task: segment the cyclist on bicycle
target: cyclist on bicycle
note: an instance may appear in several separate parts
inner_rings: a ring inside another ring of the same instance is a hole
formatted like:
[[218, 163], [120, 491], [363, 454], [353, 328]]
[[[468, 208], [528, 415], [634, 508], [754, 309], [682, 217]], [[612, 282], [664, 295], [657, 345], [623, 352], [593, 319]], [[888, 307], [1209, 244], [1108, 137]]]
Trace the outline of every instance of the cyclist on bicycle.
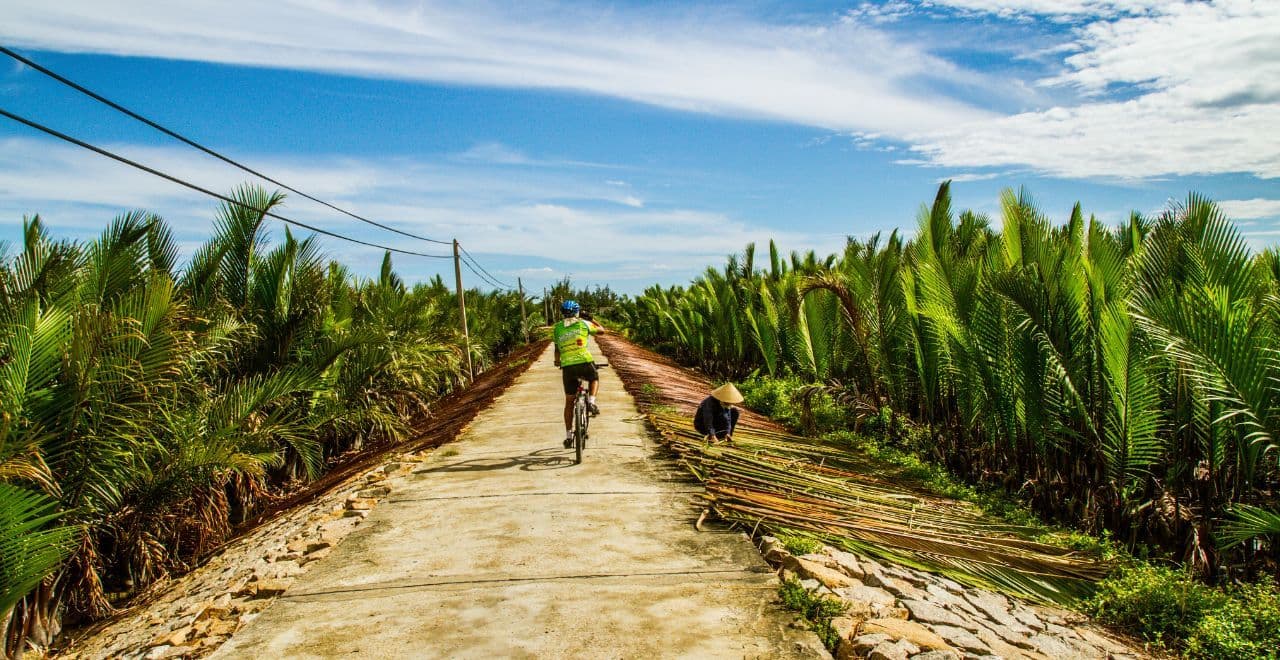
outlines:
[[588, 405], [591, 416], [599, 415], [596, 399], [599, 381], [593, 357], [587, 347], [587, 336], [603, 333], [604, 328], [589, 318], [580, 318], [581, 309], [577, 301], [567, 300], [561, 305], [563, 321], [553, 326], [553, 340], [555, 347], [555, 365], [561, 368], [565, 397], [564, 416], [566, 432], [564, 448], [573, 447], [573, 407], [579, 380], [585, 380], [589, 382]]

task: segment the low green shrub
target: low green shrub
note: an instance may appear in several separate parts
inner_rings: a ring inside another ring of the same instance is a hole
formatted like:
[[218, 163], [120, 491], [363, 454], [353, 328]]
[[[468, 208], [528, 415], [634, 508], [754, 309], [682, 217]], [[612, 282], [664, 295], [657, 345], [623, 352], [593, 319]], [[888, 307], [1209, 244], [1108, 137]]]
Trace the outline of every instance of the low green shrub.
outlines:
[[794, 555], [803, 555], [817, 552], [821, 550], [823, 546], [821, 542], [808, 537], [795, 535], [779, 534], [778, 538], [788, 552]]
[[851, 410], [837, 401], [826, 391], [817, 391], [807, 397], [810, 419], [805, 418], [805, 391], [813, 385], [795, 378], [753, 377], [743, 382], [739, 388], [743, 395], [747, 407], [771, 418], [794, 430], [806, 432], [813, 431], [824, 433], [850, 427], [854, 421]]
[[1182, 652], [1193, 658], [1277, 658], [1280, 653], [1280, 587], [1272, 583], [1260, 583], [1219, 589], [1202, 583], [1188, 572], [1141, 563], [1135, 563], [1120, 570], [1099, 584], [1097, 592], [1087, 604], [1088, 611], [1100, 620], [1128, 631], [1156, 646]]
[[778, 378], [756, 377], [745, 380], [738, 387], [743, 395], [745, 406], [793, 429], [800, 422], [800, 410], [792, 398], [792, 393], [800, 387], [799, 382]]

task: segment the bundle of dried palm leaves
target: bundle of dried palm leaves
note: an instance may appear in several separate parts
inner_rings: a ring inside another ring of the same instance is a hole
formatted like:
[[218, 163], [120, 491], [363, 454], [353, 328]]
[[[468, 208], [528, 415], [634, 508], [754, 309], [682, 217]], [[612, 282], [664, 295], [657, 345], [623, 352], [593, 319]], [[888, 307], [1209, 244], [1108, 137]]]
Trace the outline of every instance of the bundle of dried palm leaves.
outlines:
[[1066, 604], [1090, 593], [1093, 583], [1106, 573], [1107, 565], [1034, 540], [1034, 530], [991, 520], [972, 504], [930, 495], [922, 490], [878, 476], [887, 472], [867, 457], [841, 447], [787, 433], [773, 423], [753, 415], [744, 415], [731, 445], [705, 443], [692, 427], [689, 412], [710, 385], [696, 374], [615, 337], [602, 343], [614, 367], [649, 410], [649, 418], [664, 440], [705, 487], [710, 506], [719, 516], [756, 532], [807, 536], [861, 555], [939, 573], [956, 581], [1042, 602]]

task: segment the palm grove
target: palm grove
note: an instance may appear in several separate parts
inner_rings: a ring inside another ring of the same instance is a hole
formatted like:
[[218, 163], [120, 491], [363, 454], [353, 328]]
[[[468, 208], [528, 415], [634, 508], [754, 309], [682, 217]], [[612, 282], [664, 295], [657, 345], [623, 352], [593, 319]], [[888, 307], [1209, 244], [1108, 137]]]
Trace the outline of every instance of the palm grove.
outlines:
[[1117, 228], [1083, 216], [1078, 204], [1065, 226], [1054, 226], [1025, 195], [1003, 194], [999, 231], [985, 215], [952, 212], [948, 183], [942, 185], [932, 205], [922, 210], [914, 238], [850, 239], [839, 256], [792, 255], [788, 261], [771, 243], [768, 263], [758, 268], [753, 245], [720, 270], [709, 269], [688, 287], [651, 288], [618, 311], [636, 338], [721, 377], [791, 377], [813, 385], [795, 390], [813, 428], [816, 402], [825, 400], [842, 425], [881, 433], [889, 440], [926, 453], [961, 475], [1020, 494], [1045, 516], [1096, 531], [1108, 530], [1127, 542], [1161, 546], [1208, 575], [1224, 576], [1224, 566], [1278, 571], [1277, 439], [1280, 431], [1280, 255], [1274, 249], [1252, 254], [1231, 222], [1212, 203], [1194, 196], [1153, 219], [1134, 215]]
[[[121, 215], [95, 240], [85, 243], [54, 240], [38, 218], [25, 222], [20, 245], [0, 249], [0, 607], [7, 651], [19, 650], [27, 639], [48, 645], [65, 618], [99, 618], [114, 610], [109, 594], [135, 591], [178, 570], [227, 539], [235, 527], [294, 484], [320, 475], [344, 453], [402, 440], [435, 399], [464, 383], [466, 361], [458, 331], [456, 297], [439, 279], [409, 288], [396, 276], [386, 255], [378, 278], [364, 281], [324, 256], [313, 238], [271, 241], [263, 212], [281, 205], [284, 196], [245, 185], [218, 209], [213, 236], [179, 269], [177, 247], [164, 220], [142, 211]], [[467, 296], [473, 359], [481, 369], [525, 337], [516, 294], [471, 292]]]

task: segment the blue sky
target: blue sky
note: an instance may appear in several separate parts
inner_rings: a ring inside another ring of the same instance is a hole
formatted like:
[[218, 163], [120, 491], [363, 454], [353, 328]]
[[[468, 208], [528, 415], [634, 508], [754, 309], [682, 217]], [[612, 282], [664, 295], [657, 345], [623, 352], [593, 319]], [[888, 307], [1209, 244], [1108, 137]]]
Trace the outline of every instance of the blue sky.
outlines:
[[[933, 0], [926, 2], [567, 3], [469, 4], [465, 7], [399, 0], [195, 1], [181, 3], [0, 0], [0, 43], [306, 192], [411, 232], [460, 241], [503, 281], [521, 277], [534, 290], [564, 275], [634, 293], [651, 283], [681, 283], [750, 242], [776, 238], [784, 249], [838, 250], [844, 236], [913, 228], [918, 210], [949, 177], [959, 206], [995, 215], [1000, 190], [1025, 185], [1048, 214], [1062, 219], [1075, 201], [1104, 221], [1155, 211], [1195, 190], [1220, 201], [1258, 247], [1280, 238], [1280, 2], [1127, 0]], [[123, 210], [142, 207], [167, 217], [187, 247], [207, 237], [215, 202], [9, 123], [0, 123], [0, 236], [13, 241], [24, 214], [40, 213], [60, 235], [87, 239]], [[0, 63], [0, 106], [223, 192], [248, 178], [8, 60]], [[437, 248], [370, 228], [294, 196], [284, 214], [364, 239], [427, 252]], [[370, 273], [381, 254], [325, 238], [329, 254]], [[411, 279], [428, 278], [448, 262], [402, 257], [396, 267]]]

